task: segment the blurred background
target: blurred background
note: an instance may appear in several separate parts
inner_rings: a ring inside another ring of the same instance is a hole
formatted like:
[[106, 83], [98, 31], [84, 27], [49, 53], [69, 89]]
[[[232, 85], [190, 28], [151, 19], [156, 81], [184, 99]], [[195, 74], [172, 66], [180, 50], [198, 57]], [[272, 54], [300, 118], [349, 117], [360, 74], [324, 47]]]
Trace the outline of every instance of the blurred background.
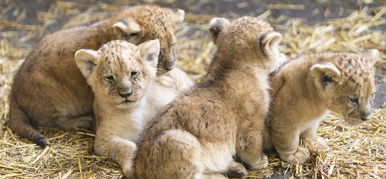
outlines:
[[[386, 1], [382, 0], [311, 0], [307, 1], [301, 0], [252, 0], [248, 1], [234, 0], [165, 0], [161, 1], [147, 0], [33, 0], [0, 0], [1, 15], [0, 20], [0, 55], [12, 59], [23, 59], [33, 46], [45, 35], [61, 29], [81, 25], [85, 25], [110, 16], [124, 8], [132, 5], [153, 3], [172, 8], [180, 8], [186, 11], [185, 23], [178, 33], [181, 43], [185, 38], [191, 40], [201, 40], [207, 37], [207, 24], [210, 19], [215, 16], [234, 18], [245, 15], [256, 16], [266, 19], [281, 32], [285, 32], [291, 29], [293, 33], [300, 33], [303, 24], [311, 27], [332, 19], [343, 18], [340, 22], [336, 22], [318, 34], [320, 39], [313, 38], [314, 41], [298, 45], [303, 40], [297, 39], [297, 34], [293, 34], [296, 46], [291, 49], [295, 51], [283, 50], [289, 55], [294, 57], [301, 53], [331, 50], [356, 51], [362, 48], [376, 48], [383, 51], [386, 44], [372, 44], [365, 40], [376, 38], [371, 40], [382, 40], [383, 38], [365, 36], [364, 32], [368, 30], [382, 32], [386, 31], [384, 8]], [[340, 29], [348, 29], [350, 33], [346, 40], [364, 36], [365, 39], [351, 44], [346, 45], [341, 48], [333, 47], [339, 42], [337, 38], [329, 38]], [[386, 98], [384, 81], [385, 67], [378, 69], [377, 82], [380, 84], [376, 100], [376, 107], [382, 106]], [[203, 54], [191, 48], [183, 48], [189, 51], [183, 51], [181, 59], [189, 63], [193, 60], [197, 63], [197, 57], [204, 57], [209, 54]], [[204, 67], [198, 68], [185, 69], [190, 71], [199, 78], [205, 71]], [[202, 42], [192, 41], [190, 45], [207, 48]], [[364, 16], [377, 16], [377, 19], [363, 19]], [[342, 20], [350, 16], [358, 16], [352, 19]], [[329, 43], [321, 43], [316, 40], [325, 40]], [[361, 14], [352, 14], [359, 11]], [[283, 46], [288, 46], [285, 41]], [[186, 53], [187, 57], [182, 56]]]
[[[199, 15], [194, 19], [187, 19], [189, 23], [195, 20], [200, 21], [204, 21], [208, 19], [198, 16], [219, 16], [231, 18], [238, 17], [244, 15], [256, 16], [264, 14], [264, 17], [279, 18], [279, 23], [284, 24], [287, 20], [295, 18], [300, 19], [307, 24], [312, 25], [318, 22], [341, 17], [345, 17], [358, 10], [362, 10], [368, 8], [381, 7], [386, 5], [386, 1], [382, 0], [250, 0], [248, 1], [234, 0], [165, 0], [161, 1], [151, 0], [0, 0], [1, 16], [0, 25], [2, 32], [14, 29], [31, 31], [38, 30], [39, 34], [34, 35], [41, 36], [63, 28], [67, 28], [72, 26], [86, 24], [109, 16], [126, 7], [139, 4], [158, 4], [167, 7], [184, 9], [188, 14]], [[36, 42], [39, 38], [31, 37], [18, 42]], [[386, 26], [384, 23], [376, 26], [376, 28], [385, 31]], [[1, 38], [10, 40], [3, 34]], [[26, 35], [22, 33], [19, 37]], [[374, 15], [374, 11], [370, 12]]]
[[204, 75], [215, 49], [215, 45], [211, 43], [207, 32], [209, 20], [216, 16], [224, 17], [232, 19], [246, 15], [258, 17], [266, 20], [284, 35], [281, 51], [293, 58], [303, 54], [328, 51], [345, 51], [358, 52], [368, 48], [381, 50], [383, 58], [378, 62], [376, 75], [377, 89], [374, 106], [377, 110], [372, 121], [353, 129], [332, 116], [320, 127], [319, 134], [329, 139], [332, 150], [327, 153], [315, 153], [309, 162], [302, 166], [292, 166], [281, 162], [275, 154], [270, 155], [270, 168], [252, 172], [248, 175], [252, 178], [280, 178], [293, 176], [297, 177], [330, 178], [386, 178], [386, 155], [384, 151], [386, 147], [386, 126], [385, 122], [386, 102], [386, 0], [251, 0], [247, 1], [235, 0], [165, 0], [161, 1], [145, 0], [0, 0], [0, 128], [0, 178], [12, 177], [31, 178], [118, 178], [122, 177], [118, 166], [112, 161], [94, 156], [92, 150], [93, 134], [89, 132], [68, 131], [45, 129], [44, 133], [51, 143], [51, 148], [43, 150], [15, 136], [4, 123], [6, 122], [8, 107], [8, 96], [13, 75], [23, 60], [43, 36], [59, 30], [81, 25], [87, 25], [99, 20], [109, 17], [127, 7], [139, 4], [156, 4], [166, 7], [184, 9], [186, 14], [184, 23], [179, 25], [176, 32], [178, 39], [177, 47], [178, 65], [188, 72], [191, 77], [197, 81]]

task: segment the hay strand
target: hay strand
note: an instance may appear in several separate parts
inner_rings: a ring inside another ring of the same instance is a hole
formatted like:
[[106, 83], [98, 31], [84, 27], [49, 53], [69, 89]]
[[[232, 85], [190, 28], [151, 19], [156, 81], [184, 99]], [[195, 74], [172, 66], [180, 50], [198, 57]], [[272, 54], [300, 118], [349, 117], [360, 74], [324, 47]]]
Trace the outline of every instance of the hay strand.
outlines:
[[[3, 17], [3, 15], [16, 9], [10, 5], [11, 1], [4, 1], [7, 6], [3, 9], [0, 19], [0, 128], [0, 178], [121, 178], [122, 174], [119, 166], [111, 160], [94, 155], [93, 148], [93, 142], [95, 135], [89, 131], [65, 131], [54, 129], [40, 129], [49, 141], [50, 146], [43, 149], [17, 136], [5, 124], [9, 108], [8, 97], [13, 76], [23, 59], [33, 47], [31, 41], [37, 41], [45, 34], [51, 31], [89, 23], [106, 17], [122, 8], [128, 2], [119, 0], [111, 4], [98, 3], [91, 7], [84, 7], [72, 2], [58, 0], [45, 11], [37, 12], [37, 23], [32, 25], [20, 23], [27, 17], [25, 9], [17, 9], [17, 18], [12, 21]], [[330, 116], [321, 125], [318, 134], [328, 140], [331, 150], [324, 152], [310, 149], [313, 153], [310, 161], [303, 165], [291, 165], [281, 161], [275, 152], [269, 155], [269, 167], [261, 170], [250, 171], [247, 178], [266, 178], [275, 175], [282, 175], [288, 178], [302, 177], [321, 178], [386, 178], [386, 121], [386, 108], [376, 109], [372, 120], [355, 127], [350, 126], [334, 116]], [[331, 19], [311, 26], [298, 19], [290, 19], [284, 16], [276, 18], [270, 18], [273, 10], [278, 9], [301, 10], [306, 8], [302, 5], [270, 4], [264, 13], [258, 15], [259, 18], [266, 19], [285, 35], [280, 50], [293, 58], [300, 54], [327, 51], [350, 51], [355, 52], [368, 48], [376, 48], [382, 52], [383, 60], [377, 63], [378, 68], [385, 69], [386, 38], [385, 33], [374, 29], [385, 24], [386, 6], [363, 9], [355, 12], [344, 18]], [[215, 50], [215, 46], [208, 37], [207, 30], [211, 15], [187, 13], [184, 24], [178, 26], [177, 35], [179, 40], [177, 44], [178, 59], [177, 64], [190, 74], [197, 82], [205, 73]], [[51, 26], [58, 21], [64, 21], [61, 26]], [[386, 82], [385, 76], [382, 72], [380, 81]]]

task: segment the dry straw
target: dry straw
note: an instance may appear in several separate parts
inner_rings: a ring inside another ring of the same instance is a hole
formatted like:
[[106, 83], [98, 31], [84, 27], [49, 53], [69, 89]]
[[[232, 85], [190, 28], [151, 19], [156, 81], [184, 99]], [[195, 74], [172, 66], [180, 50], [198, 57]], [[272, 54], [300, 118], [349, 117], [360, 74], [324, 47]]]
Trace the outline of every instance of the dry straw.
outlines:
[[[46, 12], [38, 11], [38, 25], [25, 25], [18, 22], [27, 17], [21, 8], [18, 12], [20, 17], [15, 21], [11, 21], [0, 16], [0, 28], [1, 32], [0, 47], [0, 120], [0, 178], [121, 178], [122, 174], [117, 164], [111, 160], [95, 156], [92, 149], [94, 134], [88, 131], [65, 131], [53, 129], [40, 129], [49, 140], [50, 146], [43, 149], [17, 136], [4, 124], [7, 118], [8, 104], [7, 97], [14, 72], [32, 47], [27, 42], [32, 39], [38, 39], [47, 32], [47, 28], [57, 19], [66, 16], [63, 28], [95, 21], [106, 17], [123, 6], [122, 0], [110, 5], [100, 3], [92, 7], [88, 7], [86, 12], [80, 12], [74, 2], [58, 1]], [[386, 108], [375, 110], [373, 120], [353, 128], [335, 117], [331, 116], [322, 123], [318, 133], [329, 141], [331, 149], [327, 152], [313, 151], [312, 159], [303, 165], [291, 165], [281, 161], [276, 154], [270, 154], [270, 164], [267, 169], [252, 171], [247, 175], [251, 178], [262, 178], [280, 174], [287, 176], [322, 178], [386, 178], [386, 126], [385, 122]], [[386, 53], [386, 35], [372, 28], [386, 24], [386, 19], [382, 18], [386, 11], [386, 6], [372, 9], [366, 9], [355, 12], [345, 18], [329, 20], [313, 26], [306, 25], [300, 20], [281, 17], [274, 19], [266, 19], [273, 24], [283, 24], [274, 26], [284, 33], [284, 44], [281, 50], [292, 57], [305, 53], [327, 51], [359, 51], [365, 48], [375, 48]], [[211, 16], [203, 15], [187, 14], [185, 24], [181, 25], [177, 33], [179, 38], [178, 47], [178, 65], [188, 72], [195, 80], [199, 80], [205, 72], [215, 49], [214, 45], [207, 36], [207, 24]], [[288, 6], [271, 5], [270, 9], [291, 8], [300, 9], [300, 6]], [[385, 55], [382, 61], [378, 63], [378, 67], [385, 69]], [[260, 17], [270, 17], [270, 10], [263, 13]], [[16, 9], [10, 5], [3, 11]]]

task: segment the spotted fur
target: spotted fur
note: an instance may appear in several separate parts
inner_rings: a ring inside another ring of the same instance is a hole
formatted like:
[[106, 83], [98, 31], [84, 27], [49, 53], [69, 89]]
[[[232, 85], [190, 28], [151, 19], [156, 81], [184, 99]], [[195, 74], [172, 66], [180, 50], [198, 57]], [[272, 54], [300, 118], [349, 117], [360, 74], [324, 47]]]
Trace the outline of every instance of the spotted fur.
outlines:
[[[138, 152], [134, 162], [132, 178], [227, 178], [223, 174], [229, 170], [238, 177], [246, 174], [246, 169], [240, 164], [235, 162], [233, 158], [237, 157], [252, 169], [265, 168], [268, 164], [267, 158], [262, 152], [262, 132], [265, 115], [268, 110], [269, 101], [268, 88], [268, 72], [281, 61], [276, 45], [280, 42], [282, 36], [274, 30], [267, 22], [251, 17], [242, 17], [230, 23], [226, 18], [213, 18], [210, 23], [211, 35], [218, 48], [207, 74], [203, 79], [201, 83], [192, 89], [182, 94], [152, 120], [141, 135], [138, 144]], [[262, 38], [263, 34], [268, 38]]]
[[[160, 110], [177, 96], [181, 92], [189, 88], [193, 83], [185, 73], [177, 68], [171, 69], [168, 73], [161, 76], [156, 76], [156, 71], [158, 55], [160, 48], [158, 40], [147, 41], [137, 46], [124, 41], [112, 41], [102, 46], [98, 51], [88, 50], [77, 50], [75, 57], [75, 61], [95, 93], [94, 108], [98, 124], [97, 125], [94, 149], [98, 155], [111, 158], [120, 164], [125, 175], [129, 175], [137, 147], [135, 143], [139, 134], [150, 119]], [[90, 63], [95, 65], [88, 69]]]
[[302, 139], [308, 144], [314, 146], [315, 148], [324, 150], [328, 148], [327, 142], [316, 134], [320, 122], [325, 118], [325, 114], [329, 111], [336, 113], [351, 124], [357, 124], [370, 119], [371, 115], [371, 101], [375, 91], [374, 78], [374, 65], [379, 57], [379, 53], [376, 49], [360, 53], [325, 53], [308, 55], [302, 56], [297, 59], [291, 61], [284, 65], [279, 72], [273, 76], [272, 83], [272, 89], [270, 93], [272, 97], [272, 102], [270, 116], [268, 119], [270, 138], [266, 139], [268, 146], [271, 139], [282, 160], [295, 164], [305, 162], [309, 157], [309, 153], [307, 149], [299, 146], [299, 140]]
[[10, 96], [10, 104], [9, 125], [12, 130], [21, 136], [29, 139], [42, 146], [46, 146], [47, 142], [43, 135], [33, 127], [36, 126], [57, 127], [66, 129], [82, 127], [93, 129], [94, 123], [92, 106], [93, 100], [93, 93], [74, 62], [74, 53], [78, 50], [83, 48], [96, 50], [104, 44], [112, 40], [120, 39], [129, 41], [136, 44], [153, 39], [160, 39], [162, 51], [159, 55], [160, 60], [158, 70], [160, 75], [174, 67], [175, 56], [173, 52], [175, 41], [174, 28], [175, 24], [183, 21], [184, 13], [182, 10], [174, 10], [153, 5], [144, 5], [129, 8], [108, 19], [102, 20], [88, 26], [77, 27], [59, 31], [43, 38], [27, 57], [23, 64], [15, 76]]

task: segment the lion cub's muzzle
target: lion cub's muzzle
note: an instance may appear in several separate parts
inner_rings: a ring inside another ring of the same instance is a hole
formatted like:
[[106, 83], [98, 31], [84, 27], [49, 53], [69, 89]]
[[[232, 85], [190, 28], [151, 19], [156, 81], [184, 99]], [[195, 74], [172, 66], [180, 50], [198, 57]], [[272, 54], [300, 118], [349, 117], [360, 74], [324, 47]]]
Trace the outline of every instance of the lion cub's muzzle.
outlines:
[[360, 117], [362, 121], [367, 121], [371, 119], [371, 112], [360, 112]]
[[126, 99], [127, 101], [127, 98], [131, 96], [133, 92], [133, 89], [130, 87], [119, 87], [118, 90], [118, 95], [121, 97]]
[[159, 54], [159, 58], [160, 60], [157, 66], [158, 68], [158, 72], [160, 73], [164, 73], [168, 71], [173, 69], [175, 67], [176, 63], [175, 55], [174, 51], [171, 53], [164, 51], [161, 50]]

